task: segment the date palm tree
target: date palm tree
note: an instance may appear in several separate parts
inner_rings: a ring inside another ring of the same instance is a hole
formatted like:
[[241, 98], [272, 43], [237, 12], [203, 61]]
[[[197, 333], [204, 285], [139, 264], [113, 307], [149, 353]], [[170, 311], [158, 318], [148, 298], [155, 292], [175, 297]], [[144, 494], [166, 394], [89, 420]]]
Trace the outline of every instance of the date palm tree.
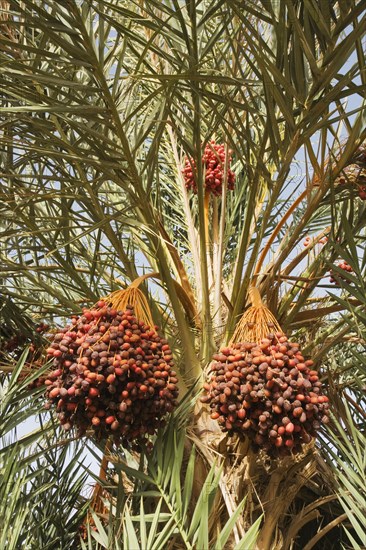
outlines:
[[[1, 304], [0, 509], [3, 520], [0, 530], [1, 548], [218, 549], [362, 548], [365, 543], [365, 454], [366, 320], [365, 191], [365, 57], [366, 11], [363, 0], [250, 0], [246, 2], [226, 0], [64, 0], [0, 1], [1, 185], [0, 260]], [[170, 343], [179, 375], [180, 404], [156, 437], [150, 455], [63, 433], [53, 412], [44, 410], [44, 386], [35, 383], [49, 367], [38, 358], [30, 369], [29, 346], [41, 350], [46, 342], [36, 329], [40, 321], [56, 327], [112, 291], [125, 287], [144, 274], [141, 288], [149, 302], [154, 320]], [[253, 450], [246, 439], [224, 432], [199, 397], [213, 354], [229, 341], [242, 315], [248, 309], [253, 285], [284, 331], [314, 362], [330, 402], [331, 421], [302, 453], [279, 460]], [[203, 155], [215, 143], [223, 146], [222, 193], [208, 193]], [[98, 477], [88, 471], [85, 455], [101, 463]], [[97, 482], [92, 497], [87, 490], [89, 472]], [[235, 174], [234, 190], [228, 187], [229, 169]], [[352, 271], [345, 276], [340, 261], [346, 262]]]

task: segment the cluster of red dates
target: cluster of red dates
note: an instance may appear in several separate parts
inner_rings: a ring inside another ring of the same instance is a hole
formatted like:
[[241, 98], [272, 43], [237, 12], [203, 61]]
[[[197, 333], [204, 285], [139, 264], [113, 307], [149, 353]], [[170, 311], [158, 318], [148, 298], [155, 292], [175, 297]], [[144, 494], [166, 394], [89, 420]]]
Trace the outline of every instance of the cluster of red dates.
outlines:
[[[205, 190], [217, 196], [221, 196], [224, 182], [226, 158], [226, 151], [225, 146], [221, 144], [216, 144], [213, 139], [205, 147], [202, 157], [202, 162], [204, 173], [204, 178]], [[195, 163], [193, 159], [185, 158], [185, 166], [182, 172], [185, 182], [186, 188], [196, 194], [197, 192], [197, 183], [195, 177]], [[233, 191], [235, 180], [235, 173], [229, 168], [232, 161], [232, 151], [228, 150], [227, 175], [227, 188]]]
[[254, 450], [263, 450], [272, 457], [280, 457], [301, 451], [303, 443], [309, 443], [319, 430], [321, 423], [328, 423], [328, 398], [322, 393], [322, 384], [316, 371], [312, 370], [313, 362], [304, 358], [297, 343], [289, 341], [283, 333], [270, 334], [259, 343], [242, 342], [223, 349], [213, 357], [210, 380], [205, 384], [206, 395], [201, 397], [201, 401], [210, 405], [212, 418], [217, 420], [224, 431], [248, 436]]
[[48, 359], [53, 358], [53, 370], [49, 372], [45, 383], [47, 387], [47, 407], [55, 406], [60, 422], [66, 431], [75, 426], [81, 436], [91, 429], [95, 438], [102, 439], [112, 436], [115, 442], [128, 445], [134, 442], [147, 442], [147, 436], [155, 434], [157, 429], [164, 424], [164, 417], [175, 408], [178, 394], [176, 373], [173, 369], [173, 360], [171, 351], [167, 341], [160, 338], [155, 328], [147, 326], [137, 320], [132, 309], [121, 311], [109, 307], [101, 300], [95, 309], [85, 310], [80, 317], [74, 316], [70, 324], [56, 334], [47, 352]]

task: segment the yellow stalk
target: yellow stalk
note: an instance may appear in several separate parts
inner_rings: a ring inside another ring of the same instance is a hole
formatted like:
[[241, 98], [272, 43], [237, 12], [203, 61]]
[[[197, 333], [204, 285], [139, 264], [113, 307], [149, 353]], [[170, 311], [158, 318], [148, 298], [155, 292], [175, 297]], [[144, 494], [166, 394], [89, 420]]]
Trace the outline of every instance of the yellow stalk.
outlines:
[[235, 329], [234, 333], [228, 344], [230, 346], [237, 342], [254, 342], [258, 343], [270, 333], [277, 332], [282, 332], [281, 328], [273, 314], [270, 311], [263, 303], [259, 292], [257, 288], [253, 286], [249, 289], [250, 297], [253, 305], [244, 313]]
[[207, 255], [209, 252], [209, 241], [210, 243], [209, 234], [209, 227], [208, 223], [209, 217], [209, 210], [210, 196], [210, 192], [206, 190], [205, 192], [204, 199], [204, 228], [206, 244], [206, 249]]
[[258, 261], [254, 272], [254, 276], [258, 276], [261, 270], [263, 263], [268, 252], [271, 246], [281, 229], [288, 219], [293, 212], [308, 194], [308, 190], [306, 189], [301, 194], [294, 202], [291, 206], [286, 213], [278, 223], [273, 232], [271, 236], [267, 242], [260, 256]]

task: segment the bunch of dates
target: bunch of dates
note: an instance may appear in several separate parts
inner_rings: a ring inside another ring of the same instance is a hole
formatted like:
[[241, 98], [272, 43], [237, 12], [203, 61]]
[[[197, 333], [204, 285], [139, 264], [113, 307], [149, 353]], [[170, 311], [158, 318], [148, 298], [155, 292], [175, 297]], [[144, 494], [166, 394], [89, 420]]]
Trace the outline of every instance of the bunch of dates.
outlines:
[[290, 342], [283, 333], [270, 334], [259, 343], [241, 342], [223, 349], [213, 357], [209, 379], [204, 386], [206, 393], [200, 399], [211, 407], [211, 418], [217, 420], [223, 431], [248, 436], [254, 451], [262, 450], [272, 457], [280, 457], [301, 451], [303, 443], [308, 443], [315, 437], [322, 423], [329, 422], [328, 397], [322, 392], [322, 384], [316, 371], [312, 369], [313, 361], [303, 357], [298, 343]]
[[73, 316], [70, 324], [54, 335], [53, 341], [47, 351], [48, 360], [53, 358], [53, 369], [49, 372], [45, 383], [47, 387], [46, 395], [47, 399], [46, 408], [55, 407], [60, 422], [66, 431], [76, 427], [80, 437], [91, 430], [93, 436], [99, 440], [111, 436], [116, 443], [121, 443], [127, 446], [134, 442], [147, 442], [149, 435], [155, 434], [158, 428], [164, 424], [164, 418], [176, 407], [178, 394], [176, 373], [173, 369], [173, 356], [167, 341], [160, 337], [155, 327], [147, 326], [137, 320], [132, 309], [118, 311], [109, 306], [103, 301], [99, 301], [96, 307], [89, 310], [85, 309], [80, 317]]

